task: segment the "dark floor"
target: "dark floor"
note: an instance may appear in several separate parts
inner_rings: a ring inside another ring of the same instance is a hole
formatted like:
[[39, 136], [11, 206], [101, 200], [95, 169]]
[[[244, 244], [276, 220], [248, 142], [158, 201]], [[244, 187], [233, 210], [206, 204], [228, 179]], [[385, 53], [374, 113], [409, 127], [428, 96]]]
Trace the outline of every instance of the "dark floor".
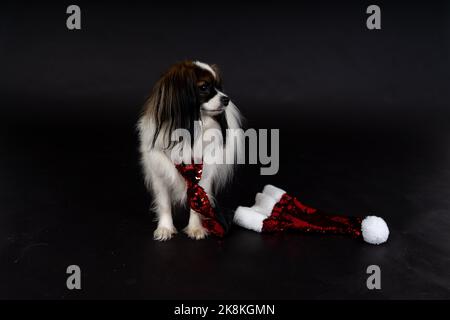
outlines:
[[[384, 217], [390, 226], [391, 237], [384, 246], [372, 246], [346, 237], [296, 234], [262, 235], [235, 227], [225, 240], [192, 241], [181, 233], [169, 242], [162, 243], [151, 240], [155, 225], [148, 211], [150, 200], [141, 180], [134, 126], [136, 109], [128, 114], [110, 115], [65, 114], [61, 116], [48, 117], [31, 114], [10, 113], [0, 131], [0, 298], [71, 299], [75, 298], [214, 299], [304, 299], [367, 299], [394, 298], [433, 299], [450, 298], [450, 248], [448, 233], [450, 225], [450, 133], [445, 127], [445, 118], [423, 118], [420, 114], [410, 118], [404, 114], [378, 118], [368, 115], [355, 120], [350, 117], [325, 121], [313, 116], [288, 120], [278, 115], [269, 122], [253, 117], [249, 122], [250, 126], [281, 129], [281, 166], [277, 176], [258, 176], [258, 166], [244, 166], [239, 171], [233, 187], [220, 197], [222, 206], [250, 205], [255, 194], [268, 182], [287, 190], [309, 204], [327, 210], [356, 215], [375, 214]], [[82, 291], [66, 290], [66, 267], [73, 263], [82, 268]], [[366, 267], [372, 264], [380, 265], [382, 273], [382, 290], [372, 292], [366, 288]], [[180, 231], [188, 215], [182, 211], [177, 214], [176, 225]]]

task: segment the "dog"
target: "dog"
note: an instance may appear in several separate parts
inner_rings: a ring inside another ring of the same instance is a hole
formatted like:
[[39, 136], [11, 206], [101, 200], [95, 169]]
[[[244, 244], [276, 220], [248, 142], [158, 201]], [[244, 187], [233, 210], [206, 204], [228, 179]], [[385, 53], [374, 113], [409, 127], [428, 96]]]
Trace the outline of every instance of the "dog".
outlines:
[[[187, 60], [175, 64], [166, 71], [157, 82], [153, 88], [138, 122], [138, 130], [140, 142], [141, 163], [146, 186], [153, 195], [154, 200], [152, 209], [156, 212], [157, 228], [154, 232], [154, 240], [165, 241], [171, 239], [177, 231], [173, 224], [172, 211], [172, 206], [186, 203], [187, 198], [186, 193], [187, 189], [185, 181], [176, 168], [176, 163], [184, 161], [172, 155], [177, 154], [197, 155], [194, 161], [203, 161], [203, 170], [202, 177], [199, 183], [204, 189], [214, 206], [214, 195], [229, 183], [235, 168], [233, 163], [205, 163], [202, 158], [205, 150], [213, 143], [220, 143], [219, 147], [224, 154], [230, 154], [235, 158], [242, 148], [242, 140], [232, 144], [227, 141], [227, 134], [230, 129], [241, 129], [242, 117], [239, 111], [227, 95], [223, 92], [221, 75], [218, 67], [198, 61]], [[205, 238], [208, 234], [206, 230], [202, 225], [202, 217], [191, 209], [187, 227], [182, 230], [191, 238], [197, 240]], [[190, 141], [173, 141], [173, 135], [180, 128], [189, 133]], [[220, 141], [213, 141], [205, 137], [209, 129], [220, 133]]]

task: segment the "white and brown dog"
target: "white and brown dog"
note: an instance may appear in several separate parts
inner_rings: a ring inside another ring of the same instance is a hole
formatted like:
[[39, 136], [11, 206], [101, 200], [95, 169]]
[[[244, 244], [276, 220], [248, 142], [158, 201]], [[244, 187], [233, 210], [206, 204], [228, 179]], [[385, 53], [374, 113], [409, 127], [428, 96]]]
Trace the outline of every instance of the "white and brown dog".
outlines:
[[[181, 159], [174, 159], [173, 154], [195, 154], [194, 150], [200, 145], [201, 153], [211, 143], [211, 139], [205, 139], [205, 131], [214, 130], [221, 132], [222, 138], [220, 146], [223, 150], [223, 154], [231, 154], [236, 156], [242, 146], [242, 140], [232, 144], [227, 142], [227, 129], [239, 129], [241, 125], [241, 117], [239, 111], [227, 95], [222, 92], [222, 82], [217, 66], [195, 61], [183, 61], [172, 66], [158, 81], [152, 91], [138, 124], [140, 143], [141, 160], [147, 187], [152, 191], [154, 198], [153, 208], [156, 213], [158, 226], [154, 233], [154, 239], [163, 241], [171, 238], [176, 232], [172, 217], [172, 204], [184, 204], [186, 200], [186, 185], [184, 179], [177, 170], [174, 164]], [[203, 172], [200, 184], [206, 191], [210, 199], [214, 200], [214, 194], [230, 180], [234, 169], [234, 164], [220, 164], [203, 162]], [[195, 239], [202, 239], [208, 235], [201, 222], [201, 217], [195, 212], [191, 210], [188, 226], [183, 230], [189, 237]], [[190, 141], [174, 141], [174, 131], [178, 129], [183, 129], [190, 133]], [[195, 124], [199, 124], [199, 130], [194, 130]], [[188, 153], [184, 151], [193, 151]]]

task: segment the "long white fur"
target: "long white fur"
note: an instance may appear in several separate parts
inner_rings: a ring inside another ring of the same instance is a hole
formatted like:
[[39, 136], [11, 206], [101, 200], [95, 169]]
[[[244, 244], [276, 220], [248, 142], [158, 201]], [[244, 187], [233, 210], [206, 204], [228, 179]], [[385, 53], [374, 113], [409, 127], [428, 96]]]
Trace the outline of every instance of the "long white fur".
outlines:
[[[184, 178], [180, 175], [170, 157], [172, 149], [164, 149], [163, 134], [159, 135], [153, 148], [152, 143], [155, 132], [155, 123], [150, 117], [144, 115], [138, 122], [138, 127], [140, 138], [140, 143], [141, 160], [146, 184], [149, 189], [153, 191], [154, 198], [153, 209], [157, 214], [158, 226], [154, 233], [154, 239], [163, 241], [171, 238], [176, 231], [172, 217], [172, 204], [186, 204], [186, 185]], [[214, 195], [229, 182], [234, 170], [234, 164], [212, 164], [204, 163], [200, 184], [206, 191], [212, 203], [214, 203]], [[207, 231], [202, 227], [201, 218], [197, 213], [191, 210], [188, 226], [184, 230], [191, 238], [202, 239], [207, 235]], [[205, 112], [201, 110], [201, 135], [194, 138], [194, 148], [202, 138], [203, 144], [203, 151], [207, 146], [207, 142], [203, 138], [203, 131], [214, 128], [220, 129], [219, 123]], [[241, 125], [241, 114], [234, 104], [230, 101], [224, 112], [227, 120], [229, 129], [239, 129]], [[235, 148], [231, 149], [233, 144], [226, 143], [222, 154], [233, 154], [236, 158], [236, 153], [240, 151], [244, 142], [239, 139]], [[172, 148], [190, 148], [190, 145], [176, 145]]]

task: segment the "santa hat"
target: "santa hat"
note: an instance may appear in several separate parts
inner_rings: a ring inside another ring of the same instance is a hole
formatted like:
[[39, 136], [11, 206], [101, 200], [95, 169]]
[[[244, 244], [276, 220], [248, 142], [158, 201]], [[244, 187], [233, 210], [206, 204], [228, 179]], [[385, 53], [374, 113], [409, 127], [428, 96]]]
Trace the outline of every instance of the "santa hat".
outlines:
[[258, 232], [277, 232], [287, 230], [294, 230], [304, 232], [317, 232], [331, 234], [343, 234], [350, 235], [357, 238], [362, 238], [365, 242], [378, 245], [387, 241], [389, 234], [389, 230], [386, 223], [382, 218], [375, 216], [367, 216], [363, 219], [358, 217], [350, 217], [339, 215], [330, 215], [305, 205], [296, 198], [288, 194], [283, 190], [272, 185], [266, 185], [261, 193], [256, 194], [255, 203], [252, 207], [238, 207], [234, 216], [234, 222], [240, 226]]

